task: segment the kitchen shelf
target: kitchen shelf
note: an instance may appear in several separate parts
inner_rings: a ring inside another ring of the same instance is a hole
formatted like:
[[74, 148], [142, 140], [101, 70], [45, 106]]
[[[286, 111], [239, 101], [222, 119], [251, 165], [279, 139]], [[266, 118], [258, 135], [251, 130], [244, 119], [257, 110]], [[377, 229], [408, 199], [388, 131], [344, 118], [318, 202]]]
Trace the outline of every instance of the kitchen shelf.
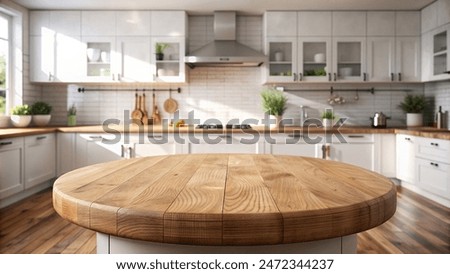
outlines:
[[440, 56], [442, 56], [447, 55], [447, 51], [445, 49], [444, 51], [440, 51], [435, 53], [434, 54], [435, 57]]
[[309, 61], [302, 63], [305, 65], [325, 65], [326, 67], [327, 63], [325, 62], [320, 62]]
[[157, 60], [156, 63], [158, 63], [162, 64], [167, 63], [177, 64], [181, 61], [179, 60]]
[[290, 65], [293, 63], [290, 61], [270, 61], [269, 64], [274, 65]]

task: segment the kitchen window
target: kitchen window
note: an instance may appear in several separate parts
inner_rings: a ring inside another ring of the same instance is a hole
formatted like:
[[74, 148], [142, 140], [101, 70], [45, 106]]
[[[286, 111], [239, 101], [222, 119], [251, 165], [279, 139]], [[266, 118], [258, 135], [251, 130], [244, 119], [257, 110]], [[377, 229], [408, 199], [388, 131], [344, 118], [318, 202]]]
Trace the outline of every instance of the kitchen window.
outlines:
[[8, 94], [10, 82], [10, 61], [11, 29], [11, 17], [3, 12], [0, 12], [0, 114], [5, 114], [8, 106], [7, 102], [9, 98], [8, 99]]

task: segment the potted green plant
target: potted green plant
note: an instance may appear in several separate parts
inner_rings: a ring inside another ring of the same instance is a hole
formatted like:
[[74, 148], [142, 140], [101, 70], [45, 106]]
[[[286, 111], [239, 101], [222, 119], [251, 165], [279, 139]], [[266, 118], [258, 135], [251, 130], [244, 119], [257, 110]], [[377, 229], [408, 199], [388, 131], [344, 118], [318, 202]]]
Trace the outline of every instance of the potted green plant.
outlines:
[[325, 128], [329, 128], [333, 127], [333, 123], [335, 118], [335, 114], [334, 116], [332, 109], [326, 109], [322, 114], [322, 123], [324, 127]]
[[169, 47], [169, 45], [165, 43], [157, 43], [156, 42], [155, 47], [156, 60], [163, 60], [164, 58], [164, 53], [165, 49]]
[[51, 118], [51, 116], [52, 106], [44, 102], [40, 101], [38, 101], [31, 106], [32, 117], [33, 123], [37, 126], [46, 126], [49, 122]]
[[32, 117], [31, 113], [31, 109], [28, 105], [24, 104], [26, 105], [18, 105], [11, 109], [11, 121], [15, 127], [26, 127], [30, 124]]
[[68, 126], [76, 126], [76, 119], [77, 109], [74, 103], [68, 110]]
[[427, 104], [426, 100], [424, 95], [415, 95], [410, 94], [406, 95], [403, 101], [399, 105], [399, 106], [406, 114], [406, 123], [408, 127], [417, 126], [422, 126], [423, 124], [423, 112]]
[[[288, 99], [287, 98], [282, 91], [279, 91], [273, 88], [265, 88], [261, 93], [262, 103], [262, 107], [265, 113], [269, 115], [269, 119], [267, 123], [272, 128], [280, 127], [279, 126], [282, 120], [282, 116], [285, 112]], [[269, 121], [276, 121], [275, 125]]]

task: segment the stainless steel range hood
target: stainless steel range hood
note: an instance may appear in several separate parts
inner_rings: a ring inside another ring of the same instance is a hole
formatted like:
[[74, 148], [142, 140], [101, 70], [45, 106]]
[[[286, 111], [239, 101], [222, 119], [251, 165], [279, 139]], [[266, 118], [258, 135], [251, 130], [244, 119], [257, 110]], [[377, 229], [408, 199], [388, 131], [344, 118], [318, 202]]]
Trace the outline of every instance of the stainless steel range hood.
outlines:
[[185, 57], [185, 63], [191, 67], [202, 66], [245, 66], [256, 67], [267, 61], [267, 57], [263, 54], [244, 45], [237, 42], [236, 39], [236, 12], [230, 11], [216, 11], [214, 14], [214, 41], [191, 53]]

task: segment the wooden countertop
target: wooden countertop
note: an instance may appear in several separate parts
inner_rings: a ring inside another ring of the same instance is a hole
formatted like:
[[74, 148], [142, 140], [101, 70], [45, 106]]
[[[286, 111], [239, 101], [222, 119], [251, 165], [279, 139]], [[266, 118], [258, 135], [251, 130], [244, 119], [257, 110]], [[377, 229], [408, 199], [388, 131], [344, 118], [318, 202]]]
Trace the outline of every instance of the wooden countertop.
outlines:
[[64, 174], [54, 183], [53, 196], [54, 208], [62, 217], [76, 224], [96, 231], [121, 237], [155, 242], [204, 245], [254, 245], [292, 243], [337, 237], [357, 233], [378, 226], [390, 218], [396, 210], [396, 187], [388, 179], [373, 172], [343, 163], [312, 158], [287, 156], [231, 154], [203, 154], [199, 155], [176, 155], [128, 159], [89, 166]]
[[322, 134], [339, 132], [342, 134], [405, 134], [438, 139], [450, 140], [450, 131], [446, 129], [438, 129], [430, 127], [408, 128], [377, 128], [357, 126], [346, 126], [339, 128], [326, 129], [318, 127], [287, 127], [276, 129], [268, 129], [261, 126], [253, 126], [251, 130], [231, 129], [197, 129], [193, 126], [189, 126], [177, 128], [159, 126], [111, 125], [106, 128], [96, 125], [92, 126], [60, 127], [24, 128], [14, 128], [0, 129], [0, 139], [24, 136], [38, 134], [55, 132], [72, 133], [95, 133], [99, 134], [106, 133], [181, 133], [209, 133], [213, 134], [233, 133], [257, 132], [262, 134], [265, 133], [301, 133], [306, 131], [313, 134]]

